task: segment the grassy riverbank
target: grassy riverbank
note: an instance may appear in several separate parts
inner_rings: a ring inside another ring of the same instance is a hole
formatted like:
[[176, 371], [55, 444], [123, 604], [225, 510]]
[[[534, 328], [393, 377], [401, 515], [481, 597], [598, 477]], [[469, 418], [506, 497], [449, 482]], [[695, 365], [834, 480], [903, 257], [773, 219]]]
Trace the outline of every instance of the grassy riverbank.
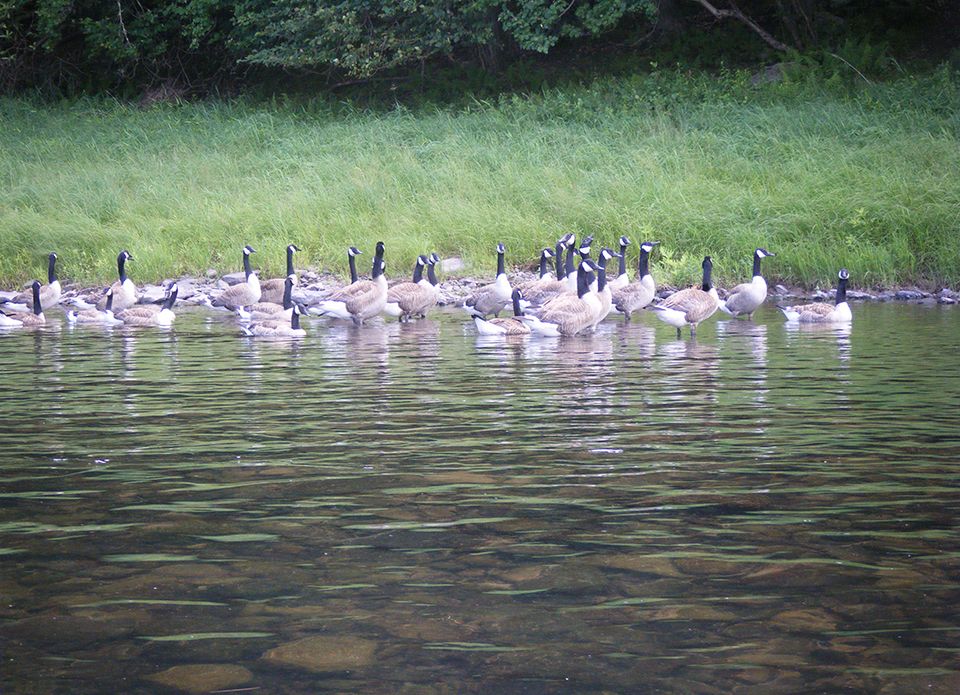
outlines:
[[299, 264], [341, 269], [346, 245], [357, 244], [370, 253], [377, 238], [387, 241], [390, 276], [404, 275], [416, 253], [431, 250], [464, 256], [471, 272], [490, 273], [497, 240], [507, 244], [510, 263], [533, 262], [539, 248], [567, 231], [590, 233], [609, 245], [621, 234], [662, 240], [663, 255], [654, 260], [662, 280], [683, 283], [694, 280], [703, 254], [712, 254], [722, 283], [748, 276], [751, 248], [762, 244], [779, 254], [766, 265], [769, 277], [804, 283], [831, 282], [840, 263], [849, 267], [857, 285], [960, 282], [960, 78], [945, 70], [883, 84], [834, 87], [797, 82], [753, 88], [744, 75], [708, 76], [657, 74], [457, 107], [362, 111], [339, 105], [205, 103], [140, 109], [106, 101], [42, 103], [22, 99], [0, 98], [0, 279], [5, 287], [44, 273], [46, 252], [57, 250], [65, 278], [99, 282], [113, 277], [117, 250], [127, 247], [137, 259], [129, 271], [139, 282], [215, 268], [225, 272], [240, 268], [240, 245], [251, 242], [261, 253], [254, 260], [271, 275], [282, 270], [284, 245], [292, 240], [304, 248]]

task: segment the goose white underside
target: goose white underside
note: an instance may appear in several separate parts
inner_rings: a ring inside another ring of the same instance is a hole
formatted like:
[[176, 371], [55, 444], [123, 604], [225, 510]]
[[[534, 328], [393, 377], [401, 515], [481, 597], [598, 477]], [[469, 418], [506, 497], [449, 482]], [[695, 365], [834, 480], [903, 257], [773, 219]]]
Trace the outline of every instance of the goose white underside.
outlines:
[[474, 316], [474, 321], [479, 335], [503, 335], [507, 332], [503, 327], [489, 322], [479, 317]]
[[328, 316], [348, 320], [353, 319], [353, 315], [347, 310], [346, 302], [330, 300], [321, 301], [316, 307], [311, 308], [308, 313], [321, 316]]
[[654, 311], [657, 318], [666, 323], [674, 327], [679, 329], [688, 325], [686, 317], [686, 313], [678, 310], [657, 306], [649, 307]]
[[0, 312], [0, 327], [22, 327], [23, 323], [21, 321], [12, 318]]
[[384, 307], [383, 312], [388, 315], [394, 317], [400, 317], [403, 313], [400, 307], [398, 302], [387, 302]]
[[79, 323], [99, 324], [110, 325], [118, 325], [123, 323], [123, 321], [115, 317], [112, 311], [98, 311], [94, 313], [88, 311], [81, 313], [74, 311], [67, 311], [66, 314], [67, 321], [72, 324]]
[[561, 336], [558, 324], [541, 322], [538, 317], [526, 315], [519, 318], [528, 325], [532, 331], [538, 335], [550, 337], [557, 337]]

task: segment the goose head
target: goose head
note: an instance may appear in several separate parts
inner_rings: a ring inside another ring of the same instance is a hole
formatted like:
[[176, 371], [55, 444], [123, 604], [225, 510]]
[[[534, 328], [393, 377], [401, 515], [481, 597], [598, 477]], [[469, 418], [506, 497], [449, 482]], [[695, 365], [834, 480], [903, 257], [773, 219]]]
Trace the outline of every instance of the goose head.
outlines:
[[249, 245], [245, 245], [243, 248], [243, 252], [244, 256], [248, 256], [251, 254], [257, 252]]
[[769, 251], [763, 248], [759, 247], [755, 249], [755, 256], [759, 258], [772, 257], [776, 255], [776, 254]]
[[357, 256], [362, 254], [363, 252], [357, 248], [351, 245], [348, 249], [348, 256], [353, 257]]
[[849, 271], [845, 268], [841, 268], [838, 274], [838, 278], [841, 280], [848, 280], [849, 278]]
[[656, 241], [646, 241], [641, 244], [640, 249], [647, 254], [651, 253], [656, 245], [659, 245], [660, 242]]
[[289, 244], [287, 247], [287, 252], [290, 253], [299, 252], [301, 249], [297, 246], [294, 244]]
[[625, 235], [620, 235], [618, 242], [621, 248], [625, 248], [631, 244], [630, 239]]

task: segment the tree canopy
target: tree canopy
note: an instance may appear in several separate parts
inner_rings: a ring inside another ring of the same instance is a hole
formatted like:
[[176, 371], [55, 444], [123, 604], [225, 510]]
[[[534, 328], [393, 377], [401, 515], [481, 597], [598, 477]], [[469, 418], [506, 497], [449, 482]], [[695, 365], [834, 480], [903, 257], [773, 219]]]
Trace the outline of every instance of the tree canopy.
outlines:
[[0, 0], [0, 90], [41, 86], [59, 90], [94, 91], [172, 83], [203, 90], [269, 76], [274, 71], [318, 73], [332, 82], [370, 78], [382, 74], [422, 70], [441, 63], [471, 64], [496, 73], [525, 55], [548, 55], [562, 45], [596, 46], [615, 43], [630, 49], [655, 40], [675, 40], [691, 30], [722, 32], [738, 31], [756, 44], [758, 55], [826, 45], [854, 32], [920, 27], [941, 25], [958, 14], [951, 0], [788, 0], [772, 3], [755, 0], [477, 0]]

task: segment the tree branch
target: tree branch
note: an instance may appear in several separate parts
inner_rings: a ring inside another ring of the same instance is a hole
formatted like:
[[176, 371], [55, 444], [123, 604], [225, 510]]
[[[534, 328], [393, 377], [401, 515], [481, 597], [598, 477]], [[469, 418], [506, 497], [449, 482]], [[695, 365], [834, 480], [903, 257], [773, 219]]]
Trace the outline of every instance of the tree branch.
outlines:
[[709, 0], [692, 0], [702, 6], [717, 19], [733, 18], [748, 26], [765, 41], [769, 45], [776, 50], [781, 52], [785, 52], [791, 49], [792, 47], [780, 41], [767, 32], [749, 17], [744, 14], [734, 2], [730, 0], [730, 9], [719, 9], [709, 2]]

